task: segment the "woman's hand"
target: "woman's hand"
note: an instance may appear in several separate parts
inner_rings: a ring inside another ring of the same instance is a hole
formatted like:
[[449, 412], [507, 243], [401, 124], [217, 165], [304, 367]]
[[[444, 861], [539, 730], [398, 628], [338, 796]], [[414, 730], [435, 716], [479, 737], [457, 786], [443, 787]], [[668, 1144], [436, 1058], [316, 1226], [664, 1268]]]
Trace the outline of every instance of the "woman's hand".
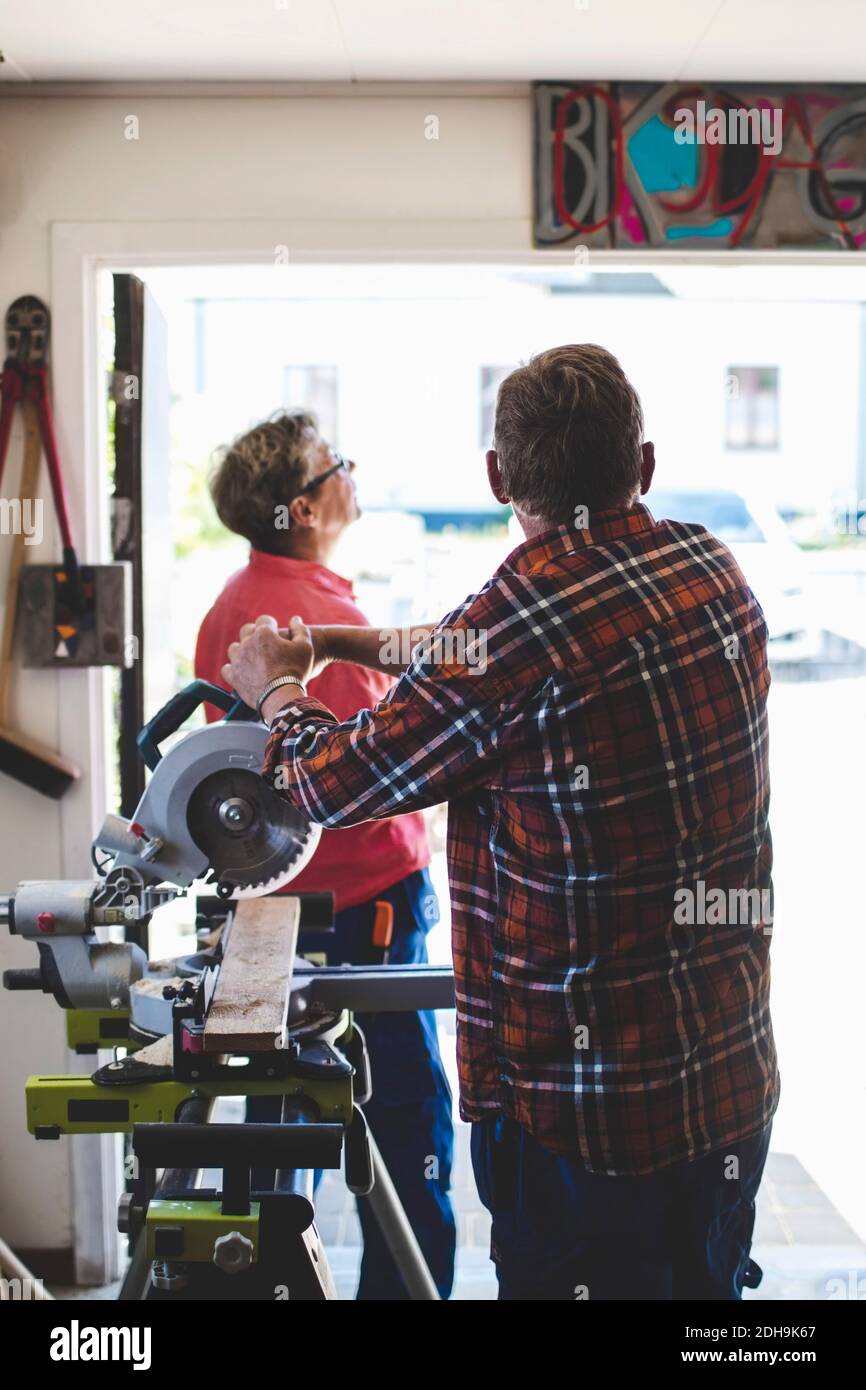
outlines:
[[[247, 704], [254, 708], [265, 685], [277, 676], [290, 676], [305, 683], [314, 672], [314, 649], [309, 630], [299, 617], [293, 617], [288, 629], [279, 632], [275, 618], [263, 614], [253, 623], [244, 625], [237, 642], [232, 643], [228, 650], [228, 660], [221, 673], [226, 684], [235, 690]], [[286, 703], [286, 692], [278, 691], [273, 696], [282, 695], [282, 704]]]

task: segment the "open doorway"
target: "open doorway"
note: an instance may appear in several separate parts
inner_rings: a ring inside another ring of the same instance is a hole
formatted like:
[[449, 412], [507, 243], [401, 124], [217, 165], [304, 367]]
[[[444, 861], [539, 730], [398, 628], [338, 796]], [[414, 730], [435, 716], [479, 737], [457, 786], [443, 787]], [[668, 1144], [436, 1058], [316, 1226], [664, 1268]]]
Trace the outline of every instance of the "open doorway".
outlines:
[[[518, 539], [508, 517], [487, 494], [483, 463], [498, 382], [533, 351], [565, 341], [600, 341], [617, 355], [640, 393], [659, 464], [650, 510], [707, 525], [733, 548], [765, 609], [772, 637], [771, 735], [776, 888], [773, 1008], [783, 1087], [756, 1234], [756, 1257], [767, 1273], [759, 1297], [848, 1297], [866, 1272], [866, 1203], [859, 1174], [864, 1135], [858, 1055], [859, 986], [866, 952], [860, 930], [857, 814], [866, 758], [858, 727], [866, 690], [866, 271], [837, 267], [788, 267], [548, 268], [537, 261], [532, 266], [192, 266], [139, 270], [166, 323], [170, 388], [170, 474], [162, 522], [172, 541], [170, 570], [144, 576], [159, 591], [169, 632], [160, 634], [178, 687], [189, 677], [197, 627], [228, 576], [245, 562], [246, 546], [219, 528], [205, 482], [212, 450], [281, 406], [306, 406], [317, 412], [326, 438], [354, 459], [364, 516], [349, 533], [334, 568], [353, 581], [360, 605], [374, 624], [388, 626], [442, 616], [483, 583]], [[465, 1150], [456, 1173], [462, 1260], [456, 1296], [489, 1297], [485, 1216], [473, 1195]], [[356, 1240], [348, 1213], [340, 1209], [332, 1226], [349, 1254], [336, 1273], [351, 1281]], [[430, 824], [440, 902], [447, 906], [440, 816]], [[447, 912], [430, 942], [433, 960], [449, 958]], [[442, 1015], [442, 1046], [453, 1070], [453, 1019]]]

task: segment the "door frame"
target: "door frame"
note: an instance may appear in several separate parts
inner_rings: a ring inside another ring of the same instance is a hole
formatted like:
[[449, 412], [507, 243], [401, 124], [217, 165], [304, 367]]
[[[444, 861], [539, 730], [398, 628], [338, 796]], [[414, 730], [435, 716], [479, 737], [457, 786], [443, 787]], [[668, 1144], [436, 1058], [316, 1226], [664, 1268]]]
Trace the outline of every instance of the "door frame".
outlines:
[[[52, 382], [60, 457], [84, 462], [76, 469], [67, 469], [70, 510], [81, 553], [94, 562], [110, 559], [107, 488], [99, 466], [105, 455], [105, 385], [97, 370], [99, 272], [131, 271], [149, 266], [275, 265], [278, 249], [288, 248], [290, 264], [472, 263], [490, 266], [575, 267], [574, 250], [527, 249], [531, 240], [530, 218], [490, 220], [319, 221], [313, 220], [211, 222], [56, 222], [50, 228], [50, 268], [52, 326]], [[89, 858], [91, 842], [107, 808], [109, 756], [108, 677], [101, 669], [67, 671], [58, 716], [58, 746], [84, 770], [81, 779], [60, 803], [60, 863], [63, 876], [76, 878]], [[104, 1283], [117, 1276], [119, 1265], [116, 1219], [117, 1142], [114, 1136], [78, 1137], [70, 1150], [76, 1278], [83, 1283]], [[754, 265], [866, 266], [863, 252], [827, 251], [591, 251], [592, 269]], [[70, 1054], [70, 1065], [80, 1069], [81, 1061]]]

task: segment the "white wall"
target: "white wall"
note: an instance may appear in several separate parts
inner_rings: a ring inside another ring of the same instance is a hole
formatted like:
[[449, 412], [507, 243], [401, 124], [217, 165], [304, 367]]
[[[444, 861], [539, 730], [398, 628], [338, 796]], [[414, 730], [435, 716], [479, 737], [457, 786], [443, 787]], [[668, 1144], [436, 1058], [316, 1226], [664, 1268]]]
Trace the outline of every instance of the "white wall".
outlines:
[[[7, 98], [0, 100], [0, 307], [28, 291], [51, 301], [49, 230], [54, 222], [193, 221], [204, 223], [247, 221], [382, 221], [412, 224], [403, 240], [422, 250], [442, 245], [444, 223], [461, 251], [488, 251], [493, 243], [516, 253], [530, 245], [530, 110], [523, 97], [436, 97], [243, 98]], [[37, 1144], [24, 1131], [23, 1083], [30, 1072], [56, 1073], [68, 1070], [61, 1011], [41, 995], [1, 993], [0, 1006], [0, 1226], [6, 1239], [25, 1246], [64, 1247], [71, 1241], [67, 1142]], [[4, 778], [0, 779], [0, 891], [11, 891], [19, 879], [60, 876], [62, 848], [58, 805]], [[19, 675], [14, 710], [21, 727], [57, 745], [59, 701], [69, 698], [69, 686], [51, 674]], [[33, 948], [3, 933], [0, 939], [0, 968], [34, 964]], [[74, 511], [80, 515], [84, 461], [73, 444], [64, 459]], [[20, 457], [20, 431], [13, 440], [7, 489], [13, 485]], [[425, 140], [425, 116], [439, 115], [440, 139]], [[139, 117], [139, 140], [124, 139], [126, 116]], [[89, 802], [83, 789], [69, 792], [89, 819]], [[0, 585], [5, 579], [8, 547], [0, 542]], [[261, 255], [269, 257], [276, 239], [270, 224]], [[32, 560], [52, 556], [49, 539]], [[82, 861], [75, 871], [86, 876], [90, 867]]]
[[[272, 257], [279, 227], [309, 223], [344, 251], [361, 225], [382, 224], [383, 243], [423, 252], [443, 249], [454, 255], [499, 252], [504, 260], [528, 251], [531, 235], [531, 122], [528, 96], [367, 96], [363, 94], [314, 98], [12, 97], [0, 99], [0, 307], [26, 291], [51, 299], [50, 230], [53, 223], [199, 223], [201, 256], [208, 255], [210, 229], [221, 223], [262, 221], [262, 260]], [[51, 1001], [34, 994], [0, 994], [0, 1226], [7, 1240], [26, 1246], [65, 1247], [72, 1237], [67, 1144], [36, 1144], [24, 1131], [23, 1083], [27, 1073], [67, 1071], [62, 1014]], [[20, 878], [57, 877], [65, 854], [57, 805], [0, 777], [0, 891], [10, 891]], [[21, 727], [56, 746], [61, 705], [80, 700], [82, 687], [49, 674], [29, 673], [18, 677], [15, 713]], [[622, 310], [594, 319], [596, 335], [619, 351], [638, 383], [654, 369], [652, 352], [638, 360]], [[81, 521], [84, 469], [97, 469], [97, 459], [84, 459], [74, 428], [67, 434], [59, 421], [74, 515]], [[833, 383], [815, 378], [820, 362], [784, 388], [816, 400], [816, 418]], [[32, 948], [0, 935], [0, 967], [34, 964]], [[83, 822], [93, 818], [86, 786], [68, 793], [67, 803]], [[495, 361], [526, 353], [526, 345], [503, 340]], [[425, 116], [439, 116], [439, 141], [425, 140]], [[125, 117], [139, 119], [139, 139], [124, 139]], [[0, 586], [5, 576], [7, 547], [0, 545]], [[84, 856], [65, 872], [89, 873]], [[574, 301], [562, 309], [571, 324], [579, 310]], [[815, 430], [809, 448], [820, 454], [820, 432]], [[20, 433], [13, 440], [13, 463], [20, 459]], [[52, 538], [33, 559], [52, 555]]]

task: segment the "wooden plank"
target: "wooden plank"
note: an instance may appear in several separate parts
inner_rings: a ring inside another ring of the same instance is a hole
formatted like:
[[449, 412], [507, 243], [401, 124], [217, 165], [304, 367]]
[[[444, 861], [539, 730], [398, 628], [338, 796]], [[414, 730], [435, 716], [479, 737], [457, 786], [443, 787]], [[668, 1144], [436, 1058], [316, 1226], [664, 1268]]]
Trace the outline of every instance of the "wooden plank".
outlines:
[[[26, 537], [22, 525], [13, 536], [6, 582], [6, 602], [0, 649], [0, 724], [6, 726], [9, 722], [10, 685], [13, 667], [13, 639], [16, 622], [20, 575], [25, 558]], [[18, 494], [23, 508], [27, 498], [33, 506], [38, 496], [38, 480], [41, 458], [41, 441], [35, 408], [30, 401], [24, 401], [23, 408], [25, 431], [24, 452]]]
[[159, 1068], [173, 1066], [173, 1039], [172, 1034], [166, 1034], [154, 1042], [136, 1050], [133, 1055], [136, 1062]]
[[234, 908], [223, 961], [205, 1026], [204, 1049], [205, 1053], [267, 1051], [283, 1045], [300, 915], [300, 899], [286, 895], [243, 900]]

